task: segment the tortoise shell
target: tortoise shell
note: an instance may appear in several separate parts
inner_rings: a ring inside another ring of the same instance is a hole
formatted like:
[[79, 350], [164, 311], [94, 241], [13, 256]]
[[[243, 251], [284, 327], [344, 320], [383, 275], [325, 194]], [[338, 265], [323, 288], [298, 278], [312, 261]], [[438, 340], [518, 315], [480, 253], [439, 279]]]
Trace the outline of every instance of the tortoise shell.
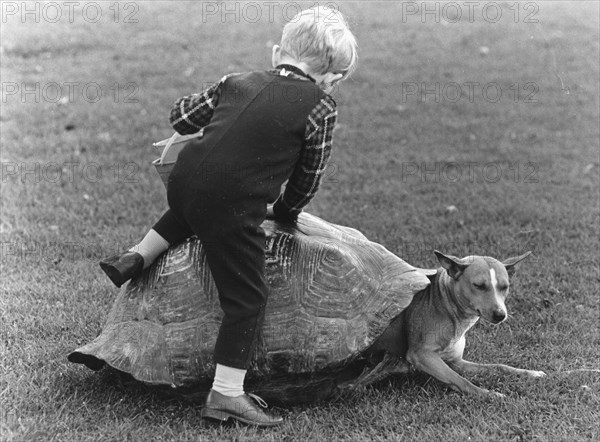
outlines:
[[[370, 241], [357, 230], [329, 223], [315, 216], [302, 212], [296, 224], [282, 224], [268, 219], [263, 225], [266, 235], [266, 274], [271, 291], [266, 308], [265, 319], [249, 371], [250, 378], [317, 372], [349, 364], [370, 346], [374, 341], [410, 303], [414, 295], [429, 285], [428, 272], [411, 266], [379, 244]], [[147, 383], [186, 386], [211, 377], [214, 369], [212, 354], [222, 316], [217, 291], [208, 268], [201, 243], [195, 237], [171, 248], [140, 276], [121, 289], [100, 335], [90, 343], [69, 354], [69, 360], [97, 369], [107, 364]]]

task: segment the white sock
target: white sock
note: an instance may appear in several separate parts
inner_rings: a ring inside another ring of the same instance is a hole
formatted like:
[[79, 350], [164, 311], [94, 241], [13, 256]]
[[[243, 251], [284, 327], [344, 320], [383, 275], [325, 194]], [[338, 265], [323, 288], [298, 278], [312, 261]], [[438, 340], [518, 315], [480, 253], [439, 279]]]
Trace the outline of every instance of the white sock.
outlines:
[[216, 366], [215, 376], [213, 382], [212, 389], [224, 395], [232, 397], [243, 395], [244, 393], [243, 387], [246, 370], [226, 366], [218, 364]]
[[146, 235], [140, 243], [132, 247], [129, 251], [137, 252], [144, 258], [144, 268], [148, 267], [155, 261], [158, 256], [169, 248], [169, 243], [159, 234], [155, 230], [151, 229]]

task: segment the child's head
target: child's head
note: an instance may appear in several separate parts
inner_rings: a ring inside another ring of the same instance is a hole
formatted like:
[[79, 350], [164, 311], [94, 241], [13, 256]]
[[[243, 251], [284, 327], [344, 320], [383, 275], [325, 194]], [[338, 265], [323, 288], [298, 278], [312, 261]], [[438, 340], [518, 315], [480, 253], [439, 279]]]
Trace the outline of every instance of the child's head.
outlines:
[[357, 62], [357, 43], [342, 14], [337, 10], [322, 6], [318, 6], [301, 11], [288, 23], [284, 26], [280, 46], [281, 56], [291, 58], [308, 66], [312, 74], [319, 76], [327, 74], [335, 74], [336, 81], [347, 78], [354, 70]]

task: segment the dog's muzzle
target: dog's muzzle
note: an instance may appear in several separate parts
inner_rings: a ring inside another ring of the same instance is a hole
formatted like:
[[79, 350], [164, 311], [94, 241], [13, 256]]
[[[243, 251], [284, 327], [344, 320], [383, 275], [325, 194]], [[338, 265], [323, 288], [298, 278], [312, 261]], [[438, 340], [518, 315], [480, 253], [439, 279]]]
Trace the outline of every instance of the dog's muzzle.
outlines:
[[477, 310], [477, 312], [481, 318], [490, 323], [494, 324], [498, 324], [502, 322], [506, 319], [507, 315], [505, 311], [501, 309], [497, 309], [492, 312], [491, 315], [487, 314], [484, 315], [480, 310]]
[[507, 315], [505, 311], [498, 309], [499, 310], [495, 310], [492, 314], [492, 322], [496, 324], [500, 323], [505, 320]]

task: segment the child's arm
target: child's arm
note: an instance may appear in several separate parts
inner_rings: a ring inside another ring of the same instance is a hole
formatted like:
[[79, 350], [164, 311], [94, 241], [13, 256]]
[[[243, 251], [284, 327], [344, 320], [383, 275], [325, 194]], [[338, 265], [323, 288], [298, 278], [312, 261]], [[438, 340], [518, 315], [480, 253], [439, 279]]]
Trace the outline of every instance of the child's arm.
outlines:
[[220, 81], [213, 84], [200, 93], [187, 96], [181, 98], [176, 101], [171, 110], [170, 117], [170, 123], [175, 130], [181, 135], [192, 134], [197, 132], [209, 123], [213, 115], [214, 110], [218, 103], [222, 87], [228, 76], [224, 76]]
[[294, 170], [288, 181], [284, 192], [276, 201], [273, 206], [273, 210], [276, 217], [282, 219], [295, 220], [303, 207], [307, 205], [319, 189], [320, 183], [327, 166], [331, 151], [333, 132], [337, 117], [336, 102], [329, 96], [325, 96], [312, 111], [309, 115], [306, 129], [305, 142]]

